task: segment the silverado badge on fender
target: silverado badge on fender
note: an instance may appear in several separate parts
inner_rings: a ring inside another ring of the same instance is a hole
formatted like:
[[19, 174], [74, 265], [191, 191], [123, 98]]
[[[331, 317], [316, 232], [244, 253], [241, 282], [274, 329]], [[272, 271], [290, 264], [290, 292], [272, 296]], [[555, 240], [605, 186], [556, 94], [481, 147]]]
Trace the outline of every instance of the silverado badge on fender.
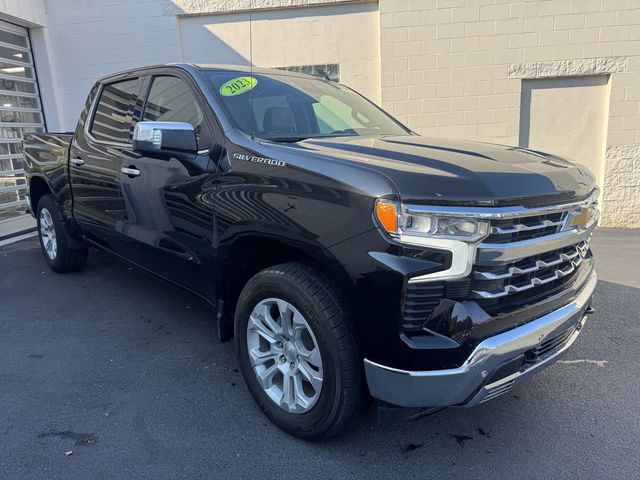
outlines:
[[254, 156], [247, 154], [240, 153], [236, 153], [232, 155], [236, 159], [245, 161], [249, 162], [265, 164], [282, 167], [286, 166], [285, 162], [263, 157]]

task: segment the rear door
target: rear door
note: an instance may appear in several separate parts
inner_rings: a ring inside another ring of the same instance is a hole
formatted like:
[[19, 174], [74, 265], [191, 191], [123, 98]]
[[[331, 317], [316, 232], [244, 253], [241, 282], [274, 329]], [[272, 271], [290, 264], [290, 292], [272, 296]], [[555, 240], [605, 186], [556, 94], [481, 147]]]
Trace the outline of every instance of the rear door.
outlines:
[[74, 202], [73, 206], [74, 216], [84, 234], [92, 240], [120, 254], [126, 254], [122, 250], [123, 222], [128, 218], [120, 184], [122, 159], [128, 156], [131, 149], [132, 133], [135, 123], [139, 120], [142, 107], [140, 92], [143, 86], [144, 77], [128, 77], [98, 85], [93, 91], [88, 103], [84, 122], [79, 122], [74, 140], [70, 150], [70, 178]]
[[210, 113], [200, 106], [207, 105], [192, 80], [185, 74], [175, 71], [150, 76], [145, 106], [141, 117], [142, 121], [182, 122], [191, 124], [197, 133], [199, 153], [196, 158], [187, 160], [174, 158], [166, 159], [150, 157], [131, 152], [121, 157], [121, 167], [135, 175], [121, 174], [121, 189], [127, 213], [122, 230], [126, 238], [127, 250], [126, 256], [138, 264], [166, 278], [208, 298], [213, 298], [212, 252], [213, 218], [212, 207], [202, 201], [202, 194], [207, 180], [216, 168], [209, 156], [216, 146], [212, 128], [213, 122], [205, 116]]

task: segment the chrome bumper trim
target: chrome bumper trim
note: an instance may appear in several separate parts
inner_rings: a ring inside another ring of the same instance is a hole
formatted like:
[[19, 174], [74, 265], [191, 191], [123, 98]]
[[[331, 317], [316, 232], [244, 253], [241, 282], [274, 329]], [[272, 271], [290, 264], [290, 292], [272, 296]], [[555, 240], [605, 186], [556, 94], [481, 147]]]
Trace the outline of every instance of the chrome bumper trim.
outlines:
[[576, 298], [570, 303], [552, 312], [526, 324], [482, 341], [460, 367], [452, 369], [427, 371], [407, 371], [379, 364], [368, 359], [364, 359], [366, 376], [370, 391], [373, 397], [401, 407], [472, 406], [500, 395], [556, 361], [573, 343], [579, 334], [580, 328], [575, 331], [564, 344], [547, 357], [525, 369], [487, 385], [483, 385], [486, 378], [490, 378], [499, 367], [573, 326], [584, 323], [586, 310], [589, 304], [597, 283], [597, 274], [593, 272]]

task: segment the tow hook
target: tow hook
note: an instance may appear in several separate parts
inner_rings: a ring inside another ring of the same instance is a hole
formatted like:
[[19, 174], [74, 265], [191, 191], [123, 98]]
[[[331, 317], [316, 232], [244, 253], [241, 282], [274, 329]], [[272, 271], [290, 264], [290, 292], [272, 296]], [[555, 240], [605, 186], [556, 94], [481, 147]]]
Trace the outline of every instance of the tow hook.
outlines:
[[596, 312], [595, 308], [591, 306], [589, 306], [585, 311], [585, 315], [590, 315]]

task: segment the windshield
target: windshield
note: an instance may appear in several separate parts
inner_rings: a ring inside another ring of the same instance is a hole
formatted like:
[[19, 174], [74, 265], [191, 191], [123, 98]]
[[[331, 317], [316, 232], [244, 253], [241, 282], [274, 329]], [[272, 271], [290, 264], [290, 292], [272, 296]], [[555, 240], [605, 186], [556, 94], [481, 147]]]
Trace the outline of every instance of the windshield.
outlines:
[[216, 95], [228, 114], [243, 132], [261, 138], [276, 141], [297, 141], [309, 138], [319, 138], [345, 136], [406, 135], [410, 132], [372, 103], [353, 91], [339, 84], [317, 79], [286, 76], [217, 71], [204, 71]]

